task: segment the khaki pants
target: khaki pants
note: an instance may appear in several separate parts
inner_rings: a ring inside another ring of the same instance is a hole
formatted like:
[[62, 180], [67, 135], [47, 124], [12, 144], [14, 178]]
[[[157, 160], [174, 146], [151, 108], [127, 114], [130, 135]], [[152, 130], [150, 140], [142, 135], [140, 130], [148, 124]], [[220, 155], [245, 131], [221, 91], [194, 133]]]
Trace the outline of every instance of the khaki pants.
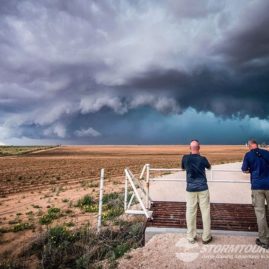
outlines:
[[206, 190], [205, 191], [197, 192], [187, 192], [186, 198], [187, 202], [186, 210], [187, 232], [187, 239], [189, 240], [193, 240], [196, 236], [197, 235], [196, 228], [196, 221], [198, 202], [199, 204], [202, 216], [203, 228], [202, 240], [206, 241], [211, 238], [211, 231], [210, 207], [210, 203], [209, 192], [210, 191]]
[[265, 200], [266, 200], [268, 206], [269, 202], [269, 190], [252, 190], [252, 203], [254, 207], [257, 220], [258, 228], [258, 232], [259, 238], [262, 243], [268, 244], [269, 242], [269, 232], [268, 225], [266, 217], [266, 213]]

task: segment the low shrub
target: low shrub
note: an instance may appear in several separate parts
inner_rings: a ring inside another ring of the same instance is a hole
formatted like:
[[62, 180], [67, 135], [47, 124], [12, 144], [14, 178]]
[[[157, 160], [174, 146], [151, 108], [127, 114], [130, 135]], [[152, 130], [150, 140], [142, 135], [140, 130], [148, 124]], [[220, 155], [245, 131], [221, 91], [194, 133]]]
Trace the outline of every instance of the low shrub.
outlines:
[[85, 195], [84, 197], [78, 200], [75, 206], [78, 207], [79, 207], [85, 211], [86, 212], [97, 212], [98, 210], [98, 203], [89, 195]]
[[47, 214], [43, 215], [39, 220], [39, 223], [43, 225], [47, 225], [51, 223], [52, 223], [52, 221], [60, 217], [61, 216], [61, 212], [59, 208], [49, 208]]
[[[112, 193], [104, 195], [103, 206], [103, 220], [114, 220], [108, 223], [112, 226], [103, 226], [98, 234], [95, 229], [88, 226], [84, 226], [74, 230], [74, 223], [70, 222], [63, 225], [50, 228], [32, 243], [31, 247], [25, 251], [21, 257], [26, 260], [33, 255], [37, 257], [39, 261], [39, 268], [53, 269], [64, 268], [84, 269], [89, 268], [102, 268], [102, 265], [109, 266], [109, 268], [116, 268], [118, 258], [122, 256], [131, 249], [141, 246], [143, 242], [144, 223], [139, 221], [129, 222], [117, 217], [123, 213], [123, 194]], [[59, 208], [50, 208], [46, 214], [40, 220], [40, 224], [49, 224], [56, 218], [62, 215]], [[87, 195], [78, 201], [76, 205], [86, 210], [93, 207], [98, 207], [96, 202], [91, 196]]]
[[123, 205], [123, 200], [124, 198], [122, 194], [120, 193], [112, 192], [114, 193], [105, 194], [103, 197], [103, 212], [102, 217], [103, 221], [109, 220], [113, 220], [117, 217], [123, 214], [124, 210]]
[[34, 224], [28, 223], [19, 223], [13, 226], [13, 232], [17, 232], [22, 231], [27, 229], [31, 229], [34, 228]]
[[[73, 268], [77, 269], [96, 268], [102, 268], [101, 264], [105, 261], [109, 262], [111, 268], [115, 268], [117, 261], [117, 259], [132, 248], [135, 248], [142, 245], [143, 239], [143, 223], [133, 222], [126, 222], [121, 225], [113, 228], [105, 228], [99, 233], [87, 226], [82, 227], [78, 229], [70, 231], [66, 226], [58, 226], [48, 229], [43, 240], [33, 244], [33, 246], [35, 253], [39, 258], [41, 267], [49, 269], [60, 268]], [[33, 250], [31, 250], [24, 253], [28, 255], [33, 255]]]
[[87, 206], [95, 204], [95, 202], [93, 198], [89, 195], [85, 195], [84, 197], [78, 200], [75, 206], [80, 207]]

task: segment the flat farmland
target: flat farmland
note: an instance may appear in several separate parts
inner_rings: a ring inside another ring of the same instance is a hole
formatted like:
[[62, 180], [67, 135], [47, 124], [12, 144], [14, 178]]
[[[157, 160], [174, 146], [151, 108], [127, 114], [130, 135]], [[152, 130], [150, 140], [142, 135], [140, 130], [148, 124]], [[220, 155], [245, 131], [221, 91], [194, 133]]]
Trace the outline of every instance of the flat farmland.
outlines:
[[[45, 189], [51, 186], [60, 184], [69, 185], [81, 183], [88, 181], [94, 182], [98, 180], [100, 169], [105, 168], [106, 180], [112, 180], [119, 183], [123, 183], [123, 172], [125, 167], [129, 167], [134, 173], [139, 173], [145, 163], [149, 163], [154, 167], [178, 168], [182, 155], [188, 153], [188, 146], [184, 145], [179, 146], [63, 146], [46, 150], [40, 150], [36, 152], [20, 156], [4, 157], [0, 158], [0, 178], [1, 182], [0, 191], [0, 196], [3, 197], [10, 194], [36, 190]], [[246, 147], [242, 146], [216, 146], [212, 145], [202, 147], [201, 153], [207, 157], [212, 164], [230, 162], [242, 160], [243, 155], [246, 151]]]
[[[87, 210], [79, 205], [79, 200], [89, 202], [90, 200], [83, 200], [88, 194], [97, 204], [98, 198], [99, 176], [101, 167], [105, 169], [105, 181], [104, 194], [108, 195], [115, 192], [122, 195], [124, 188], [124, 168], [129, 167], [134, 174], [138, 175], [145, 164], [149, 163], [152, 167], [178, 168], [183, 154], [189, 153], [188, 145], [177, 145], [173, 146], [63, 146], [32, 151], [24, 154], [0, 157], [0, 257], [8, 258], [17, 256], [27, 245], [32, 240], [47, 230], [47, 224], [51, 227], [55, 225], [70, 225], [77, 228], [87, 223], [92, 227], [96, 227], [97, 211], [95, 207]], [[203, 146], [200, 153], [207, 157], [212, 164], [240, 161], [247, 150], [245, 146]]]

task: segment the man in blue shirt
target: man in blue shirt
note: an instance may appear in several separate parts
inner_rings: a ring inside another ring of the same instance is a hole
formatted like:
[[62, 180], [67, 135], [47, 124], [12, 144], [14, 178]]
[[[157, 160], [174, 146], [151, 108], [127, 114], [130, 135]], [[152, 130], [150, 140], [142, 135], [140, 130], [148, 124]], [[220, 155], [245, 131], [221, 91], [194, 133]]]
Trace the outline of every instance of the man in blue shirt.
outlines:
[[192, 140], [190, 146], [191, 153], [183, 156], [182, 161], [182, 169], [187, 171], [186, 172], [187, 181], [186, 210], [187, 234], [187, 238], [190, 243], [194, 243], [197, 239], [196, 228], [196, 222], [197, 208], [199, 203], [202, 216], [203, 226], [202, 243], [207, 244], [212, 241], [211, 231], [210, 207], [210, 203], [209, 194], [206, 176], [205, 169], [206, 168], [210, 170], [211, 166], [206, 158], [200, 155], [200, 144], [198, 140]]
[[256, 244], [264, 248], [269, 249], [269, 232], [268, 225], [266, 217], [265, 199], [268, 206], [269, 202], [269, 152], [266, 150], [260, 149], [256, 141], [252, 139], [248, 141], [248, 146], [250, 151], [245, 154], [242, 166], [242, 171], [246, 173], [250, 173], [252, 194], [252, 203], [254, 207], [257, 220], [259, 238], [256, 239]]

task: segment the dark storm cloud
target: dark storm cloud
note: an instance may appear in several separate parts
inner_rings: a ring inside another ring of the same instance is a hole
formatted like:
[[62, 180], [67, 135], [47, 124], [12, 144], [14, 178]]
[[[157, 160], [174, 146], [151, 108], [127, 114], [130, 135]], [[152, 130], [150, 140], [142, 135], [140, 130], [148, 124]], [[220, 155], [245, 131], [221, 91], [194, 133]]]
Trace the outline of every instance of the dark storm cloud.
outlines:
[[[68, 141], [84, 141], [111, 142], [110, 134], [122, 141], [135, 141], [135, 131], [149, 123], [158, 114], [164, 125], [167, 120], [174, 115], [184, 113], [191, 107], [197, 111], [192, 114], [199, 117], [199, 112], [211, 112], [217, 117], [225, 119], [237, 117], [239, 122], [246, 117], [251, 117], [262, 121], [268, 118], [269, 111], [268, 100], [269, 86], [268, 27], [269, 22], [267, 14], [268, 4], [266, 0], [246, 1], [214, 1], [208, 0], [198, 1], [92, 1], [88, 0], [68, 1], [59, 0], [55, 1], [3, 0], [0, 6], [0, 134], [0, 141], [16, 137], [22, 139], [62, 139]], [[139, 138], [141, 143], [146, 139], [141, 128]], [[136, 126], [135, 130], [128, 125], [130, 121]], [[119, 135], [118, 131], [129, 137], [125, 139]]]
[[236, 75], [230, 75], [225, 70], [219, 71], [211, 70], [204, 67], [195, 69], [192, 73], [185, 73], [174, 70], [157, 70], [149, 72], [140, 77], [134, 78], [129, 81], [128, 87], [146, 92], [150, 92], [157, 95], [163, 95], [163, 91], [168, 96], [172, 96], [182, 108], [193, 107], [200, 111], [213, 111], [216, 115], [225, 117], [234, 115], [241, 116], [249, 115], [252, 116], [257, 116], [261, 118], [267, 118], [269, 114], [268, 93], [269, 95], [269, 67], [263, 68], [259, 68], [259, 70], [253, 70], [249, 74], [239, 73]]
[[228, 61], [231, 61], [239, 65], [241, 64], [260, 65], [266, 65], [268, 68], [269, 58], [269, 33], [268, 29], [269, 25], [269, 16], [268, 18], [269, 2], [267, 1], [260, 1], [255, 5], [253, 4], [251, 9], [249, 9], [243, 13], [242, 21], [239, 22], [234, 28], [230, 29], [225, 33], [225, 37], [219, 43], [216, 49], [216, 53], [222, 53], [226, 56]]

